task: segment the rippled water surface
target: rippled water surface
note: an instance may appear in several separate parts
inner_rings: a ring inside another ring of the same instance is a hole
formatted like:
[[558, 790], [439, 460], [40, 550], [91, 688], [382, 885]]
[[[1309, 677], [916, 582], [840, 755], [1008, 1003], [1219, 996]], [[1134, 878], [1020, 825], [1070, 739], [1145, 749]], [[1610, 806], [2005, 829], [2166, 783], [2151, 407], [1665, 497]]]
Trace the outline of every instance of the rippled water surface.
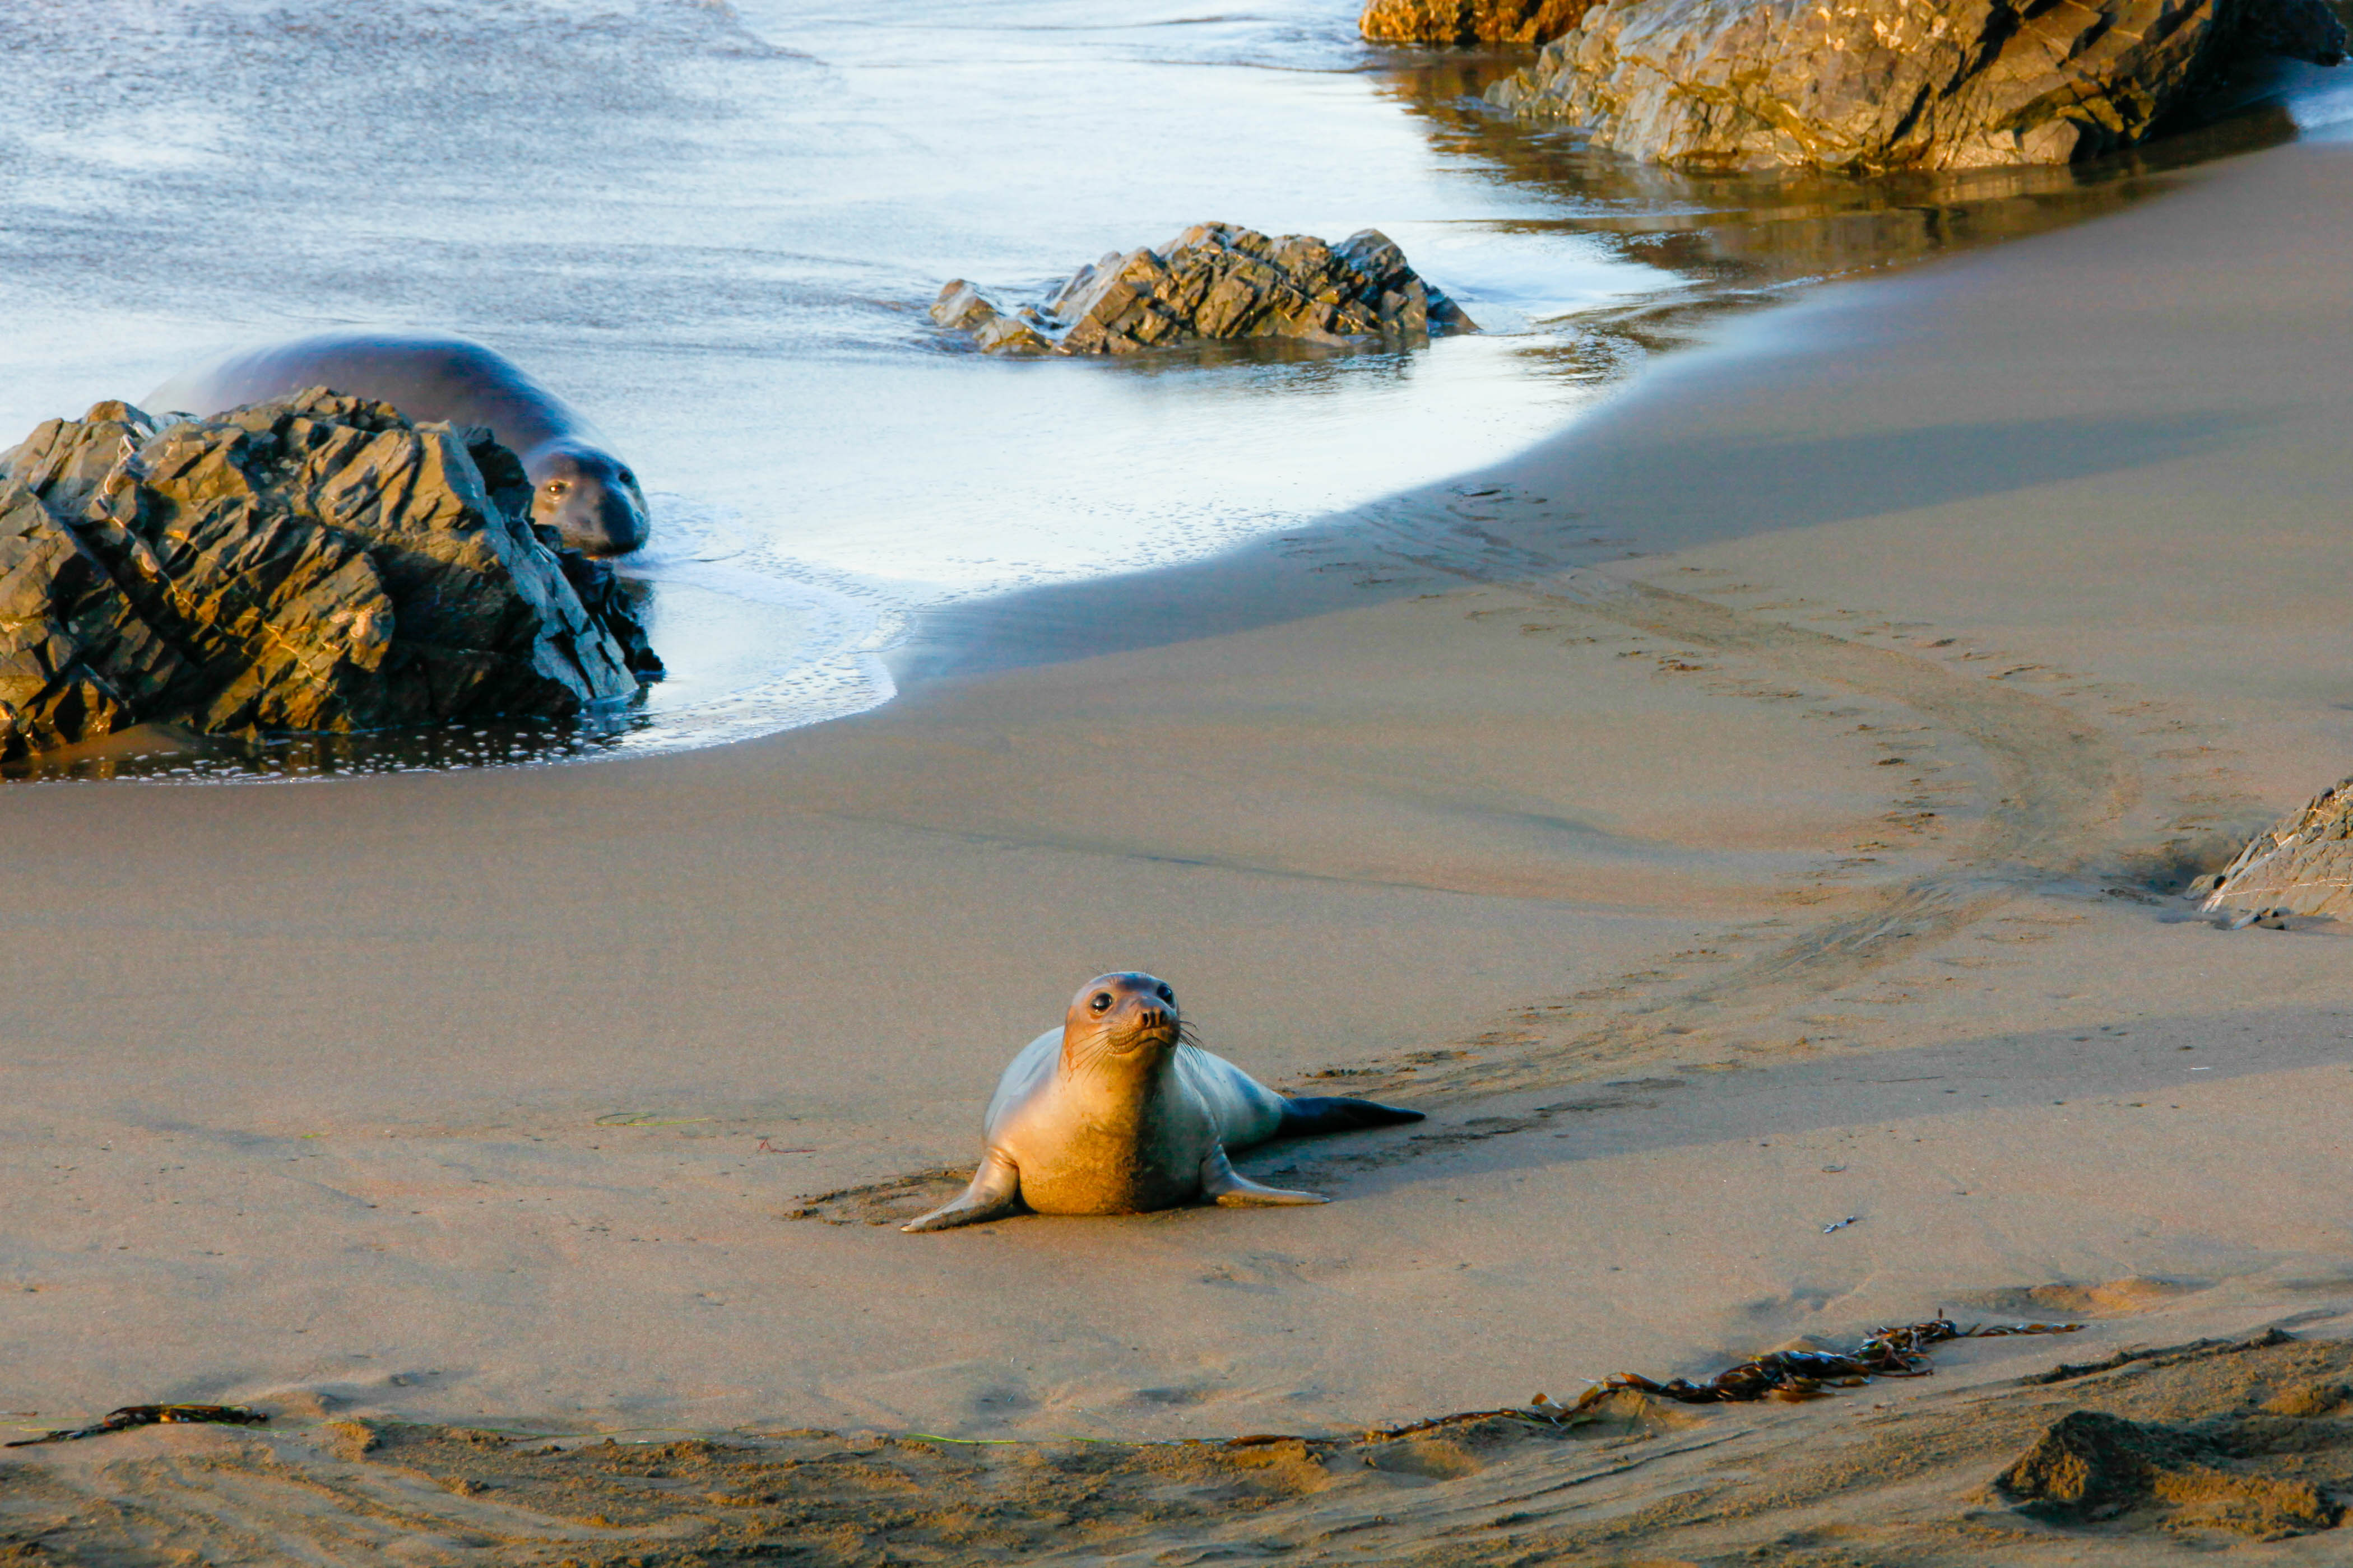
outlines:
[[[1285, 0], [1226, 14], [1173, 0], [1014, 0], [824, 7], [776, 0], [496, 0], [353, 6], [342, 0], [16, 0], [0, 12], [0, 52], [13, 66], [0, 131], [0, 447], [44, 418], [146, 390], [218, 349], [343, 323], [458, 331], [510, 353], [596, 419], [653, 491], [657, 540], [628, 570], [646, 581], [655, 643], [673, 670], [638, 712], [567, 737], [481, 731], [237, 749], [142, 736], [97, 748], [65, 771], [227, 776], [617, 753], [722, 742], [860, 710], [892, 695], [878, 653], [926, 605], [1051, 580], [1181, 560], [1505, 456], [1559, 426], [1698, 313], [1824, 277], [2067, 221], [2147, 189], [2165, 162], [2292, 134], [2285, 113], [2263, 105], [2151, 162], [1928, 182], [1690, 182], [1588, 156], [1569, 136], [1524, 134], [1471, 101], [1504, 60], [1376, 52], [1355, 38], [1353, 0]], [[1210, 218], [1335, 238], [1378, 226], [1489, 330], [1403, 353], [1015, 363], [976, 356], [931, 327], [922, 310], [946, 278], [967, 277], [1000, 300], [1036, 298], [1079, 263]]]

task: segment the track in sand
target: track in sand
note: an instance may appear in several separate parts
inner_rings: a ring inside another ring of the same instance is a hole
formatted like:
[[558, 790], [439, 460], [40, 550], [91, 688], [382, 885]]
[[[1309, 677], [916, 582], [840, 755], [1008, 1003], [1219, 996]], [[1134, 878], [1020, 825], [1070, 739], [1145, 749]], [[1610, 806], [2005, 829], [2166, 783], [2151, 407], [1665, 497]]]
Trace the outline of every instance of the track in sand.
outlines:
[[[1935, 868], [1809, 896], [1820, 910], [1729, 931], [1598, 991], [1526, 1003], [1479, 1036], [1385, 1061], [1333, 1064], [1305, 1088], [1405, 1099], [1420, 1108], [1457, 1111], [1506, 1097], [1658, 1070], [1688, 1058], [1700, 1033], [1796, 1034], [1792, 1012], [2005, 917], [2042, 926], [2053, 917], [2013, 912], [2021, 900], [2057, 890], [2147, 897], [2126, 868], [2134, 859], [2163, 865], [2181, 848], [2147, 852], [2149, 833], [2185, 826], [2185, 801], [2144, 802], [2150, 769], [2117, 719], [2149, 720], [2148, 704], [2116, 705], [2097, 684], [1929, 636], [1906, 639], [1931, 651], [1880, 646], [1629, 576], [1630, 562], [1604, 570], [1588, 549], [1559, 556], [1514, 539], [1544, 516], [1541, 500], [1480, 486], [1475, 501], [1409, 501], [1361, 514], [1353, 528], [1301, 543], [1323, 561], [1394, 595], [1406, 587], [1473, 586], [1502, 596], [1507, 607], [1474, 613], [1597, 622], [1746, 673], [1754, 695], [1858, 700], [1903, 714], [1914, 737], [1951, 737], [1975, 754], [1973, 800], [1943, 803], [1937, 832], [1918, 836], [1943, 852]], [[1562, 1106], [1480, 1119], [1481, 1134], [1452, 1128], [1381, 1141], [1377, 1153], [1361, 1138], [1289, 1150], [1286, 1168], [1311, 1182], [1442, 1152], [1465, 1139], [1523, 1130]], [[939, 1169], [809, 1197], [790, 1213], [838, 1223], [886, 1223], [955, 1190], [965, 1174]], [[2104, 700], [2110, 719], [2095, 718], [2059, 696]], [[1743, 1066], [1766, 1065], [1778, 1053], [1752, 1044]], [[1862, 617], [1807, 603], [1808, 618]], [[2178, 739], [2179, 722], [2161, 721], [2141, 729]], [[1820, 718], [1820, 700], [1789, 710]], [[1699, 668], [1682, 657], [1663, 668]], [[1567, 645], [1589, 657], [1589, 637]]]
[[1509, 585], [1535, 601], [1736, 659], [1788, 679], [1885, 700], [1978, 747], [1991, 763], [2000, 793], [1936, 871], [1888, 884], [1728, 970], [1619, 1007], [1603, 1025], [1556, 1042], [1540, 1038], [1439, 1071], [1422, 1066], [1409, 1079], [1422, 1100], [1442, 1105], [1585, 1079], [1595, 1067], [1621, 1067], [1673, 1030], [1739, 1012], [1766, 1013], [1795, 998], [1834, 991], [1978, 922], [2026, 893], [2081, 877], [2111, 847], [2109, 834], [2139, 795], [2137, 763], [2101, 726], [2054, 700], [1999, 680], [1957, 673], [1942, 663], [1893, 648], [1873, 647], [1667, 589], [1582, 568], [1538, 575], [1496, 571], [1519, 552], [1398, 553], [1428, 568]]

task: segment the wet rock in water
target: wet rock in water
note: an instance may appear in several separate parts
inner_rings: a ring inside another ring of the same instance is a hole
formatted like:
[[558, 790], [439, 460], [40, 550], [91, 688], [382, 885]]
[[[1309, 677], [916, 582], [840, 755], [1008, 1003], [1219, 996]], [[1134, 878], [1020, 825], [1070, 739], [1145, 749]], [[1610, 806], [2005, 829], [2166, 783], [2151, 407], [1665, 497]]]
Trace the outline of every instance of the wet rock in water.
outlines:
[[2267, 912], [2353, 920], [2353, 779], [2347, 779], [2254, 837], [2223, 871], [2201, 907], [2209, 912]]
[[1803, 0], [1601, 0], [1529, 68], [1488, 88], [1487, 99], [1525, 119], [1563, 121], [1589, 130], [1593, 146], [1637, 158], [1694, 168], [1952, 169], [2077, 161], [2141, 142], [2169, 121], [2231, 67], [2251, 56], [2275, 52], [2330, 66], [2345, 58], [2347, 33], [2323, 0], [2076, 0], [2039, 6], [2010, 0], [1873, 0], [1831, 7]]
[[2059, 1523], [2082, 1524], [2147, 1508], [2165, 1511], [2172, 1527], [2228, 1531], [2266, 1540], [2331, 1529], [2345, 1511], [2307, 1479], [2263, 1476], [2223, 1468], [2231, 1460], [2224, 1446], [2198, 1432], [2080, 1409], [2063, 1416], [2029, 1450], [1994, 1479], [1990, 1491], [2030, 1516]]
[[937, 325], [969, 332], [987, 352], [1117, 354], [1203, 340], [1278, 338], [1334, 347], [1389, 346], [1423, 342], [1432, 335], [1477, 330], [1463, 310], [1412, 270], [1398, 246], [1376, 230], [1362, 231], [1335, 247], [1307, 235], [1272, 237], [1234, 225], [1201, 224], [1188, 229], [1159, 252], [1144, 247], [1082, 268], [1043, 306], [1001, 311], [962, 279], [946, 284], [930, 310]]
[[481, 429], [412, 424], [389, 405], [314, 390], [202, 419], [156, 417], [120, 402], [100, 403], [80, 420], [49, 420], [0, 459], [0, 760], [153, 721], [206, 732], [347, 731], [501, 715], [565, 718], [624, 701], [661, 669], [610, 568], [562, 551], [529, 522], [530, 487], [518, 458]]
[[1543, 45], [1574, 27], [1594, 0], [1367, 0], [1359, 19], [1360, 33], [1366, 40], [1378, 43], [1463, 46], [1484, 44]]

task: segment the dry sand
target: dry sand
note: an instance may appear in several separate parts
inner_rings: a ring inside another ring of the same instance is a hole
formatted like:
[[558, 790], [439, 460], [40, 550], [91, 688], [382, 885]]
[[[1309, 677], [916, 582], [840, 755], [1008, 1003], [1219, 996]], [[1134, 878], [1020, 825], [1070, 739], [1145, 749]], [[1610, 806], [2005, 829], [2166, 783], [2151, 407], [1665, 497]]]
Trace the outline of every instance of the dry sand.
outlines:
[[[2340, 1176], [2353, 1086], [2353, 984], [2335, 930], [2219, 931], [2168, 891], [2351, 767], [2341, 646], [2353, 429], [2353, 151], [2306, 142], [2201, 169], [2177, 194], [2077, 228], [1746, 319], [1525, 460], [1193, 569], [1035, 594], [936, 620], [901, 656], [906, 695], [864, 718], [702, 755], [578, 768], [256, 788], [10, 787], [0, 1094], [4, 1401], [28, 1433], [139, 1400], [238, 1400], [274, 1413], [267, 1433], [170, 1429], [15, 1452], [0, 1464], [0, 1560], [411, 1561], [720, 1562], [763, 1543], [810, 1561], [2147, 1561], [2226, 1543], [2263, 1560], [2335, 1561], [2327, 1533], [2282, 1541], [2278, 1483], [2352, 1484], [2333, 1401], [2353, 1291], [2353, 1193]], [[1243, 1167], [1333, 1194], [1324, 1208], [1012, 1222], [921, 1237], [872, 1223], [925, 1200], [919, 1174], [968, 1162], [994, 1075], [1087, 974], [1117, 965], [1170, 977], [1209, 1044], [1273, 1082], [1375, 1090], [1433, 1111], [1425, 1126], [1267, 1150]], [[1801, 1335], [1830, 1342], [1939, 1308], [2087, 1320], [2079, 1336], [1947, 1346], [1937, 1376], [1794, 1407], [1615, 1412], [1570, 1435], [1506, 1421], [1365, 1446], [1361, 1429], [1518, 1402], [1622, 1368], [1694, 1374]], [[2100, 1525], [2031, 1517], [1979, 1489], [2059, 1415], [2084, 1406], [2192, 1428], [2207, 1469]], [[2030, 1370], [2282, 1324], [2300, 1339], [2020, 1389]], [[622, 1447], [543, 1461], [448, 1426], [620, 1437]], [[1332, 1440], [1236, 1450], [1108, 1444], [1273, 1432]], [[882, 1435], [765, 1438], [746, 1455], [674, 1440], [796, 1428]]]

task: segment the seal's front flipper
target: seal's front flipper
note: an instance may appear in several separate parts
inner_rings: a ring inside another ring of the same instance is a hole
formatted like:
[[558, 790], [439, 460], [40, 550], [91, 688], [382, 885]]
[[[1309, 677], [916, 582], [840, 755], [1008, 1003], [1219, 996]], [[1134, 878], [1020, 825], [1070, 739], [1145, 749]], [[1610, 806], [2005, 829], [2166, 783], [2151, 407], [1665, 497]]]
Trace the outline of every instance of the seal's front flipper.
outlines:
[[1337, 1132], [1425, 1120], [1424, 1112], [1348, 1097], [1286, 1098], [1281, 1121], [1271, 1137], [1278, 1139]]
[[1003, 1217], [1021, 1211], [1018, 1167], [1002, 1153], [991, 1148], [985, 1154], [983, 1162], [965, 1192], [953, 1201], [902, 1226], [901, 1230], [910, 1233], [944, 1229]]
[[1320, 1205], [1330, 1201], [1322, 1195], [1302, 1191], [1274, 1188], [1257, 1184], [1233, 1171], [1222, 1146], [1218, 1144], [1202, 1163], [1201, 1187], [1203, 1196], [1227, 1206]]

